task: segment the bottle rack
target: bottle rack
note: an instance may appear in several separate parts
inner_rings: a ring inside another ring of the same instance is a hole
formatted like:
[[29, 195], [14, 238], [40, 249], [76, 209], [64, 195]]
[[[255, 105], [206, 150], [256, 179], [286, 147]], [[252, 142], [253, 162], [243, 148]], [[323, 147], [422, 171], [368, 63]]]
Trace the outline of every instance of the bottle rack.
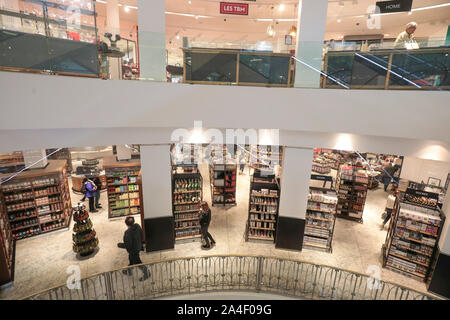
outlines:
[[7, 215], [2, 197], [0, 197], [0, 285], [5, 284], [13, 280], [14, 252], [15, 241], [13, 239], [12, 233], [9, 222], [9, 219]]
[[112, 161], [116, 163], [104, 163], [104, 167], [105, 171], [109, 209], [108, 214], [109, 218], [119, 217], [143, 213], [141, 201], [141, 187], [139, 182], [140, 168], [140, 162], [134, 161], [123, 163], [113, 160], [107, 160]]
[[431, 276], [433, 263], [437, 254], [437, 247], [442, 229], [445, 221], [445, 217], [437, 206], [425, 205], [411, 202], [412, 196], [416, 199], [429, 199], [431, 203], [437, 202], [438, 194], [421, 191], [408, 188], [405, 192], [401, 192], [396, 201], [385, 243], [383, 246], [383, 266], [389, 269], [411, 277], [420, 279], [426, 282]]
[[276, 166], [281, 164], [283, 160], [283, 146], [257, 145], [251, 145], [249, 162], [251, 167], [255, 169], [260, 169], [264, 170], [264, 169], [273, 171]]
[[201, 174], [198, 172], [193, 173], [172, 173], [172, 203], [175, 231], [175, 239], [179, 240], [200, 238], [200, 218], [199, 216], [200, 204], [203, 198], [203, 182]]
[[251, 240], [259, 240], [274, 241], [276, 232], [278, 216], [280, 191], [278, 178], [275, 178], [275, 174], [267, 175], [262, 175], [260, 170], [255, 170], [254, 174], [251, 177], [250, 182], [249, 205], [246, 237], [246, 241]]
[[4, 204], [4, 214], [8, 219], [8, 223], [11, 230], [13, 239], [18, 240], [32, 236], [68, 227], [71, 217], [71, 202], [66, 169], [66, 160], [50, 160], [48, 166], [44, 169], [37, 169], [24, 172], [17, 178], [3, 184], [1, 188], [2, 200]]
[[[336, 210], [338, 199], [335, 190], [332, 189], [333, 178], [331, 176], [311, 175], [311, 180], [324, 181], [324, 188], [314, 187], [310, 187], [307, 206], [306, 217], [306, 223], [303, 244], [304, 247], [323, 251], [332, 252], [332, 241], [334, 230], [336, 215]], [[330, 182], [330, 188], [325, 188], [326, 182]]]
[[210, 176], [211, 187], [212, 205], [236, 205], [236, 182], [237, 164], [210, 164], [209, 168]]
[[368, 178], [367, 174], [362, 174], [358, 172], [359, 168], [348, 164], [344, 164], [339, 167], [336, 186], [338, 201], [336, 212], [337, 216], [339, 217], [357, 221], [361, 223], [363, 222], [363, 213], [367, 194], [369, 178]]

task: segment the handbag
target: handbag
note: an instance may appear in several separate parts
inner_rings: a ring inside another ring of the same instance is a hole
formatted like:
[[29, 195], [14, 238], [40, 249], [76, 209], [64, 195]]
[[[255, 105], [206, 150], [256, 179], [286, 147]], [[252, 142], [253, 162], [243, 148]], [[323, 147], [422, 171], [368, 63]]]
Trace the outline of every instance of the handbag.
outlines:
[[384, 220], [386, 218], [387, 214], [386, 210], [385, 212], [382, 213], [381, 218]]

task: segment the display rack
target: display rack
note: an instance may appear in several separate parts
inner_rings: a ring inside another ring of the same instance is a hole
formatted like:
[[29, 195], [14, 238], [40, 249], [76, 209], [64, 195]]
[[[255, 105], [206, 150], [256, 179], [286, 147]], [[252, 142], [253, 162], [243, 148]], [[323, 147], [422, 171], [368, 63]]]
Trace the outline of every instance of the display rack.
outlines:
[[[304, 247], [331, 252], [332, 252], [332, 238], [333, 238], [336, 214], [336, 208], [338, 200], [335, 189], [333, 191], [333, 179], [331, 176], [315, 175], [311, 175], [311, 180], [320, 181], [324, 182], [323, 187], [316, 187], [310, 186], [310, 191], [309, 191], [306, 215], [306, 223], [303, 244]], [[331, 187], [327, 188], [325, 186], [328, 181]]]
[[196, 165], [188, 165], [190, 166], [185, 166], [186, 172], [181, 173], [178, 166], [173, 166], [174, 172], [172, 172], [172, 208], [174, 217], [175, 235], [175, 240], [197, 239], [201, 237], [200, 228], [200, 219], [199, 215], [200, 205], [203, 198], [203, 179]]
[[8, 216], [6, 213], [5, 205], [2, 197], [0, 197], [0, 285], [5, 284], [13, 280], [14, 268], [14, 252], [15, 242], [13, 238]]
[[0, 157], [0, 173], [13, 173], [23, 169], [25, 166], [23, 154], [22, 152], [13, 152], [11, 153], [1, 154]]
[[433, 262], [437, 253], [437, 249], [443, 225], [445, 221], [445, 217], [437, 206], [438, 194], [408, 188], [405, 192], [401, 192], [396, 200], [391, 221], [383, 249], [383, 266], [389, 269], [411, 277], [420, 279], [426, 282], [431, 275]]
[[[48, 166], [44, 169], [34, 169], [21, 173], [18, 177], [1, 185], [1, 197], [4, 204], [4, 211], [8, 218], [8, 222], [11, 229], [13, 239], [18, 240], [32, 236], [68, 227], [71, 219], [71, 202], [66, 169], [66, 160], [50, 160]], [[3, 174], [0, 178], [6, 180], [9, 176]]]
[[237, 164], [210, 164], [209, 167], [211, 187], [212, 205], [236, 205], [236, 182]]
[[278, 216], [280, 191], [279, 183], [279, 179], [275, 177], [275, 174], [267, 174], [267, 172], [255, 169], [250, 181], [249, 206], [246, 237], [246, 241], [251, 240], [259, 240], [274, 241], [276, 232]]
[[140, 161], [136, 160], [118, 161], [115, 158], [112, 157], [104, 159], [103, 166], [105, 170], [109, 208], [108, 213], [109, 218], [113, 218], [118, 217], [139, 214], [143, 214], [142, 204], [140, 199], [142, 190], [141, 190], [139, 181], [140, 169]]
[[337, 178], [336, 188], [338, 200], [338, 203], [336, 212], [338, 217], [354, 220], [363, 223], [363, 214], [368, 188], [368, 177], [364, 170], [362, 170], [358, 167], [348, 164], [344, 164], [339, 167]]
[[[67, 162], [66, 168], [68, 173], [70, 174], [71, 173], [73, 169], [72, 164], [72, 160], [71, 153], [69, 149], [70, 148], [61, 148], [59, 151], [55, 151], [58, 149], [46, 149], [46, 153], [48, 157], [48, 159], [57, 160], [66, 160]], [[55, 152], [52, 154], [50, 153]], [[50, 156], [48, 155], [51, 154]]]
[[282, 164], [283, 158], [283, 146], [258, 145], [250, 145], [250, 155], [249, 159], [250, 167], [257, 169], [263, 169], [272, 171], [278, 166]]

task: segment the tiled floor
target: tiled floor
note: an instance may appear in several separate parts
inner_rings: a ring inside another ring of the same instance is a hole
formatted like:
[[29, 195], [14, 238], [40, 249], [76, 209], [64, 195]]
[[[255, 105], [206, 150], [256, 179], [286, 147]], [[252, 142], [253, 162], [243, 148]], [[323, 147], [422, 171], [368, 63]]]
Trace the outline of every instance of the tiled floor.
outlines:
[[[380, 230], [380, 216], [385, 206], [387, 195], [381, 187], [369, 192], [365, 207], [363, 224], [337, 218], [333, 242], [333, 254], [305, 249], [301, 252], [275, 249], [274, 243], [257, 243], [245, 242], [244, 238], [245, 228], [248, 212], [249, 182], [248, 167], [243, 175], [238, 175], [237, 207], [213, 207], [210, 231], [218, 244], [212, 249], [207, 251], [201, 249], [199, 242], [176, 244], [175, 249], [161, 252], [140, 254], [144, 263], [171, 258], [223, 254], [244, 254], [274, 256], [328, 265], [368, 275], [370, 266], [378, 266], [381, 271], [381, 279], [409, 287], [419, 291], [426, 291], [425, 284], [397, 273], [381, 268], [381, 247], [385, 240], [386, 232]], [[121, 240], [126, 227], [123, 218], [109, 220], [105, 209], [91, 215], [100, 242], [98, 254], [85, 260], [77, 260], [72, 250], [72, 235], [73, 221], [69, 230], [53, 232], [40, 236], [18, 241], [16, 248], [15, 277], [14, 286], [0, 290], [0, 299], [16, 299], [65, 283], [69, 274], [66, 271], [69, 266], [79, 266], [82, 277], [128, 265], [127, 253], [116, 246]], [[202, 166], [201, 171], [204, 178], [204, 199], [211, 203], [208, 172], [206, 166]], [[72, 194], [72, 201], [74, 205], [82, 196]], [[106, 194], [102, 193], [102, 204], [106, 207]]]

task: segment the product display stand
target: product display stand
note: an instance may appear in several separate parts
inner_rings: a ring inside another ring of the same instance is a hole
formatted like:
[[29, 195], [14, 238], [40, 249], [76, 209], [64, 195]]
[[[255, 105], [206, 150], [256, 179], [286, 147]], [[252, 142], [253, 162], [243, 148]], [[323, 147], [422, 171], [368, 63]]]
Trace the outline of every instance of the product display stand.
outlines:
[[104, 166], [107, 183], [107, 189], [109, 210], [108, 214], [109, 218], [119, 217], [138, 214], [143, 214], [142, 205], [140, 200], [141, 194], [140, 184], [138, 183], [140, 172], [140, 161], [136, 160], [118, 161], [111, 157], [104, 159], [103, 168]]
[[73, 230], [73, 251], [77, 253], [81, 257], [85, 257], [91, 255], [95, 251], [98, 246], [99, 241], [93, 228], [93, 224], [89, 217], [88, 213], [85, 206], [83, 204], [79, 204], [78, 206], [73, 209], [73, 215], [75, 223]]
[[253, 240], [257, 240], [274, 241], [276, 232], [278, 216], [280, 191], [279, 183], [279, 179], [275, 177], [275, 174], [268, 174], [263, 171], [255, 169], [254, 173], [251, 177], [250, 182], [249, 207], [249, 212], [247, 224], [246, 241]]
[[[333, 178], [329, 176], [317, 175], [311, 175], [311, 180], [321, 181], [325, 182], [322, 188], [316, 187], [310, 187], [310, 191], [308, 196], [308, 200], [306, 216], [306, 220], [305, 233], [303, 245], [304, 247], [332, 252], [332, 240], [334, 231], [336, 208], [338, 200], [335, 190], [332, 190]], [[325, 188], [326, 182], [330, 182], [330, 188]]]
[[5, 204], [3, 203], [3, 199], [0, 199], [0, 286], [9, 282], [13, 281], [14, 273], [14, 256], [15, 242], [13, 238], [8, 216], [6, 213]]
[[201, 238], [200, 229], [200, 220], [199, 216], [200, 204], [203, 198], [203, 182], [202, 177], [196, 165], [188, 165], [184, 166], [181, 165], [177, 166], [173, 166], [174, 169], [172, 173], [172, 205], [174, 218], [175, 232], [175, 240], [197, 239]]
[[251, 145], [250, 150], [250, 157], [249, 162], [251, 167], [255, 169], [269, 170], [273, 171], [275, 167], [281, 165], [283, 158], [283, 147], [279, 146], [261, 145]]
[[361, 223], [363, 222], [363, 214], [368, 188], [368, 177], [365, 171], [359, 168], [349, 164], [344, 164], [340, 166], [337, 177], [336, 189], [337, 191], [338, 203], [336, 212], [338, 217], [344, 218], [357, 221]]
[[400, 192], [395, 204], [385, 244], [383, 246], [383, 266], [392, 270], [414, 278], [418, 278], [426, 282], [431, 275], [433, 262], [437, 254], [437, 249], [441, 232], [446, 218], [437, 206], [438, 200], [438, 194], [408, 188], [405, 193]]
[[236, 182], [237, 164], [210, 164], [209, 167], [211, 187], [212, 205], [236, 205]]
[[[66, 160], [49, 160], [47, 168], [41, 169], [32, 169], [22, 173], [17, 177], [1, 185], [1, 195], [5, 210], [12, 233], [12, 237], [17, 240], [51, 231], [68, 227], [71, 219], [71, 208], [72, 208], [66, 170]], [[0, 179], [7, 179], [9, 175], [2, 175]]]
[[13, 153], [4, 154], [0, 155], [0, 173], [14, 173], [18, 171], [23, 169], [25, 166], [23, 154], [22, 152], [11, 152]]

